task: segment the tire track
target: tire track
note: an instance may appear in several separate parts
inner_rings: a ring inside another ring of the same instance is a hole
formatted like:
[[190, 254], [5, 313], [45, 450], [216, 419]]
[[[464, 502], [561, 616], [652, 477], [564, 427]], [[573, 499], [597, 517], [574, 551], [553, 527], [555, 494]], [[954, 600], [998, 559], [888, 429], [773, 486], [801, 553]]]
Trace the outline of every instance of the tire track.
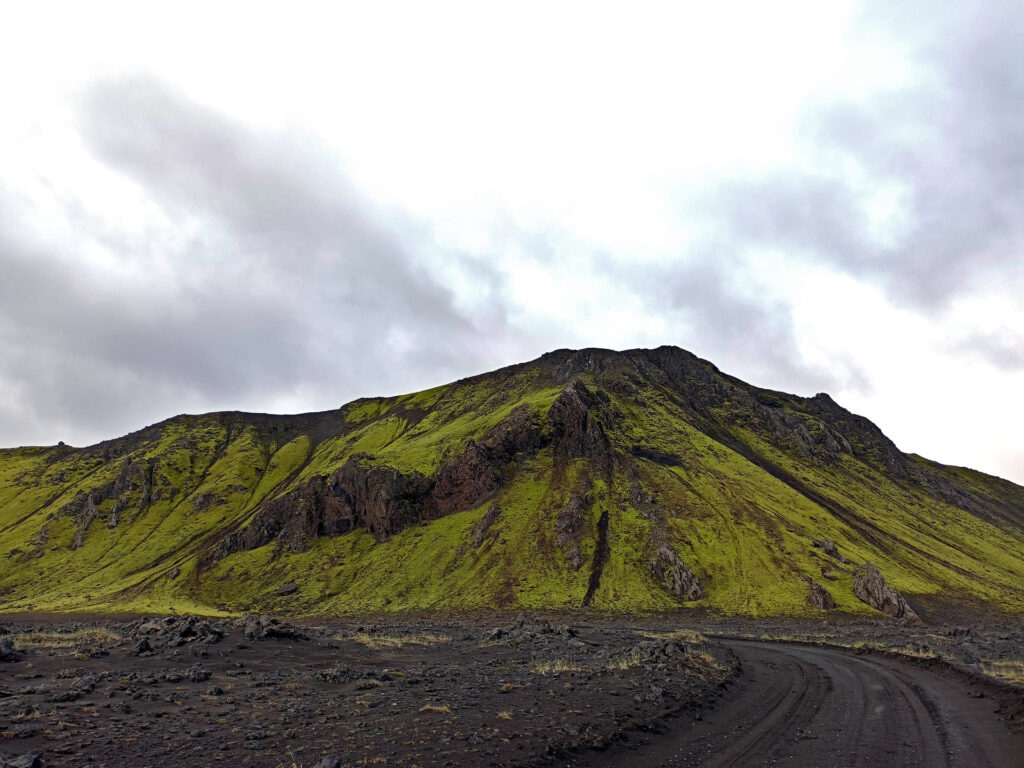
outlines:
[[701, 716], [683, 715], [668, 724], [667, 732], [644, 743], [618, 747], [571, 763], [580, 766], [674, 768], [754, 768], [761, 765], [788, 768], [1024, 768], [1024, 734], [1012, 734], [996, 716], [993, 701], [969, 698], [962, 684], [935, 673], [895, 660], [862, 657], [850, 652], [779, 643], [727, 641], [744, 666], [741, 678], [715, 709]]

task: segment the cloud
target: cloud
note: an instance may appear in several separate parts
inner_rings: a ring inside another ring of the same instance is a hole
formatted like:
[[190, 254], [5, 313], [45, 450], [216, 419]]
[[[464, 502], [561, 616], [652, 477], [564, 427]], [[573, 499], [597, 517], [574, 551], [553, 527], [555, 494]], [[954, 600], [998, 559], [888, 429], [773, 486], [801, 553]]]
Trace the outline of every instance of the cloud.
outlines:
[[1018, 55], [1024, 20], [1019, 2], [988, 2], [938, 6], [931, 4], [869, 4], [861, 22], [861, 32], [874, 43], [895, 41], [908, 52], [914, 81], [865, 98], [836, 98], [812, 106], [804, 116], [804, 161], [776, 173], [725, 180], [690, 203], [693, 213], [709, 218], [730, 251], [772, 248], [881, 284], [895, 302], [919, 311], [941, 312], [958, 297], [978, 289], [1024, 278], [1024, 218], [1024, 72]]
[[[100, 439], [189, 408], [210, 409], [288, 403], [334, 407], [354, 396], [435, 383], [473, 368], [488, 368], [500, 358], [491, 345], [517, 343], [500, 309], [472, 314], [456, 306], [456, 297], [429, 269], [429, 259], [446, 257], [418, 228], [379, 224], [383, 218], [347, 182], [336, 161], [304, 136], [260, 136], [192, 101], [156, 79], [136, 78], [103, 82], [90, 90], [82, 106], [80, 134], [87, 147], [109, 168], [129, 179], [168, 223], [145, 242], [104, 226], [77, 210], [63, 210], [74, 237], [33, 232], [12, 214], [18, 202], [10, 193], [0, 199], [0, 387], [11, 396], [0, 414], [0, 432], [51, 442], [69, 433]], [[486, 266], [475, 265], [469, 281], [487, 278]]]
[[[507, 286], [508, 274], [531, 260], [561, 299], [591, 288], [648, 316], [661, 318], [669, 331], [648, 343], [678, 343], [748, 377], [810, 391], [834, 387], [837, 376], [801, 365], [786, 307], [740, 289], [733, 277], [737, 264], [708, 250], [683, 263], [634, 268], [562, 233], [504, 227], [498, 239], [517, 241], [522, 254], [505, 264], [438, 245], [427, 226], [392, 212], [384, 214], [352, 186], [334, 154], [305, 133], [254, 131], [151, 77], [129, 77], [95, 82], [81, 100], [76, 130], [103, 173], [132, 189], [117, 197], [135, 201], [122, 220], [82, 199], [82, 188], [53, 191], [60, 226], [31, 228], [9, 213], [20, 200], [0, 198], [0, 389], [9, 395], [0, 411], [0, 431], [23, 442], [85, 442], [106, 438], [189, 409], [303, 410], [334, 407], [355, 396], [414, 390], [528, 358], [559, 346], [609, 345], [588, 331], [593, 317], [578, 309], [566, 323], [542, 322], [524, 315]], [[583, 288], [556, 282], [577, 264], [592, 277]]]
[[997, 333], [973, 333], [953, 345], [954, 350], [958, 352], [965, 352], [980, 358], [996, 368], [1007, 373], [1013, 373], [1024, 370], [1024, 337], [1008, 330]]

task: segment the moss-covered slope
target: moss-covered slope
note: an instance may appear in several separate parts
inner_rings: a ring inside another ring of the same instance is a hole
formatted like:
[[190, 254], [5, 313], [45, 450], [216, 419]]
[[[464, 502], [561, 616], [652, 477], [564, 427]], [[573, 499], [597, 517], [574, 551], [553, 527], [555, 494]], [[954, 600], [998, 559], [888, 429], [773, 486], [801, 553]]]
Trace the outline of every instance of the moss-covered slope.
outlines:
[[826, 394], [807, 399], [748, 386], [680, 349], [666, 348], [618, 353], [601, 350], [558, 351], [528, 363], [407, 396], [356, 401], [335, 412], [282, 417], [239, 413], [182, 416], [91, 448], [25, 448], [0, 451], [0, 610], [242, 611], [257, 608], [303, 613], [500, 608], [579, 608], [640, 611], [694, 607], [752, 616], [823, 615], [809, 599], [812, 581], [825, 588], [841, 612], [879, 615], [853, 594], [856, 565], [871, 561], [920, 614], [972, 610], [1024, 613], [1024, 489], [996, 478], [901, 453], [873, 424], [840, 408]]

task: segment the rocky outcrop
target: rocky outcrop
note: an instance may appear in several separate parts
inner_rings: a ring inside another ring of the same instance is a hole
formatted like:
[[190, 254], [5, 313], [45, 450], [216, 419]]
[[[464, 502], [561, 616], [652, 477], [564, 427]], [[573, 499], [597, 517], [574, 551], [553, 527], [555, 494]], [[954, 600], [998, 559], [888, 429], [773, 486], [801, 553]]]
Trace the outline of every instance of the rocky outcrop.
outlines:
[[820, 540], [816, 539], [812, 541], [812, 546], [819, 548], [827, 555], [835, 559], [841, 563], [846, 563], [848, 562], [845, 556], [840, 553], [837, 546], [828, 538], [824, 538]]
[[887, 584], [884, 578], [876, 566], [869, 562], [858, 567], [854, 579], [854, 594], [864, 603], [894, 618], [904, 619], [916, 623], [920, 622], [920, 618], [902, 595]]
[[648, 566], [650, 575], [677, 596], [689, 601], [701, 599], [703, 593], [697, 577], [685, 564], [672, 549], [664, 544], [657, 546], [655, 554], [649, 561]]
[[304, 551], [314, 537], [343, 535], [361, 527], [381, 541], [414, 524], [479, 506], [510, 480], [519, 464], [550, 444], [554, 436], [575, 434], [559, 421], [544, 420], [535, 410], [523, 405], [515, 409], [480, 441], [470, 440], [461, 453], [444, 460], [431, 478], [417, 471], [405, 472], [390, 466], [374, 463], [373, 455], [355, 454], [330, 476], [313, 478], [291, 492], [263, 504], [246, 527], [228, 534], [202, 559], [207, 566], [234, 551], [247, 550], [275, 542], [294, 551]]
[[588, 458], [598, 461], [606, 471], [611, 468], [611, 452], [608, 439], [598, 415], [602, 415], [607, 421], [612, 416], [609, 396], [601, 390], [588, 388], [581, 380], [576, 380], [567, 386], [550, 406], [548, 417], [553, 433], [553, 446], [557, 454], [569, 458]]
[[81, 492], [71, 501], [56, 512], [57, 518], [69, 516], [76, 520], [76, 531], [72, 541], [72, 549], [80, 549], [84, 544], [88, 528], [100, 515], [100, 506], [107, 501], [113, 501], [106, 522], [107, 527], [114, 528], [119, 524], [122, 513], [126, 510], [132, 509], [139, 514], [147, 508], [151, 500], [151, 470], [138, 462], [125, 460], [122, 470], [116, 478], [87, 492]]
[[342, 535], [359, 527], [382, 539], [420, 520], [423, 508], [432, 486], [429, 480], [418, 472], [404, 473], [391, 467], [370, 464], [368, 456], [360, 454], [353, 457], [331, 476], [315, 478], [291, 492], [264, 504], [247, 526], [226, 536], [207, 560], [215, 560], [233, 551], [252, 549], [275, 541], [295, 552], [305, 550], [311, 538]]
[[473, 548], [479, 548], [483, 543], [493, 524], [497, 521], [501, 514], [501, 509], [497, 503], [492, 503], [483, 517], [474, 530], [473, 543]]
[[837, 607], [834, 599], [829, 591], [812, 579], [808, 579], [808, 584], [809, 588], [808, 599], [809, 604], [814, 607], [825, 610], [831, 610]]

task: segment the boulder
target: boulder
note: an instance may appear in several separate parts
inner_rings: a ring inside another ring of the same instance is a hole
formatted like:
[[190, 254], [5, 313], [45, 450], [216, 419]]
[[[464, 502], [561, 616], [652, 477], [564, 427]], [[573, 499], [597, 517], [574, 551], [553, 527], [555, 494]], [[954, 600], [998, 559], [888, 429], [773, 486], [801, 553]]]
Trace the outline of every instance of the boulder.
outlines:
[[836, 545], [829, 538], [824, 538], [820, 540], [816, 539], [812, 540], [812, 546], [819, 548], [827, 555], [842, 563], [847, 563], [848, 561], [839, 551]]
[[17, 661], [19, 658], [15, 651], [14, 641], [8, 636], [0, 637], [0, 662], [10, 662]]
[[888, 586], [883, 576], [875, 565], [869, 562], [858, 567], [854, 579], [854, 594], [864, 603], [894, 618], [904, 619], [911, 622], [920, 623], [920, 619], [906, 600], [900, 593]]
[[654, 557], [649, 562], [649, 572], [654, 579], [662, 583], [674, 594], [687, 600], [699, 600], [702, 596], [702, 589], [696, 576], [667, 545], [663, 544], [658, 547]]
[[831, 610], [836, 608], [836, 604], [832, 596], [829, 591], [812, 579], [808, 579], [809, 587], [808, 601], [814, 607], [825, 610]]
[[43, 766], [42, 759], [42, 753], [37, 750], [32, 752], [24, 753], [15, 757], [10, 757], [0, 756], [0, 768], [40, 768]]

